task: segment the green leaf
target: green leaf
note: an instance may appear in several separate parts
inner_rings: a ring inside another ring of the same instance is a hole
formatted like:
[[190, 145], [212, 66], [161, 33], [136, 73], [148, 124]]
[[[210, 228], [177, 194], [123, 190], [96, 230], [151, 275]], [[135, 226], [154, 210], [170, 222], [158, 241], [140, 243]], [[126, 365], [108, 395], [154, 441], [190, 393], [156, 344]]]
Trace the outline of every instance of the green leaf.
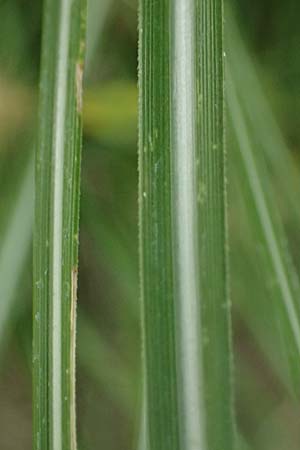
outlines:
[[124, 416], [131, 414], [134, 409], [135, 391], [135, 379], [134, 374], [122, 361], [110, 343], [106, 342], [104, 338], [92, 322], [83, 312], [79, 310], [78, 321], [78, 332], [79, 336], [78, 349], [78, 365], [85, 370], [89, 375], [93, 379], [100, 385], [102, 390], [107, 391], [110, 397], [124, 413]]
[[299, 296], [299, 287], [295, 280], [296, 274], [286, 247], [284, 231], [278, 214], [269, 194], [267, 183], [268, 177], [265, 165], [252, 143], [238, 98], [234, 89], [230, 73], [228, 73], [229, 99], [229, 111], [239, 145], [239, 151], [234, 158], [239, 170], [239, 176], [244, 180], [240, 185], [248, 202], [248, 206], [253, 211], [250, 215], [251, 224], [256, 230], [256, 236], [261, 236], [266, 250], [267, 264], [261, 269], [265, 271], [265, 280], [269, 280], [271, 271], [273, 293], [272, 304], [268, 306], [269, 314], [271, 309], [279, 322], [279, 330], [285, 341], [285, 352], [290, 356], [291, 372], [295, 385], [299, 390], [299, 381], [300, 329], [298, 300]]
[[229, 65], [231, 69], [235, 85], [238, 90], [239, 96], [253, 141], [260, 147], [266, 161], [270, 175], [276, 179], [280, 188], [278, 194], [283, 197], [283, 202], [289, 212], [294, 218], [294, 222], [300, 224], [300, 210], [298, 206], [300, 191], [299, 171], [297, 166], [292, 159], [291, 154], [276, 120], [255, 69], [255, 64], [250, 55], [242, 38], [232, 10], [227, 5], [226, 14], [226, 37], [229, 60]]
[[227, 289], [225, 213], [225, 189], [223, 59], [223, 40], [222, 35], [223, 13], [221, 0], [149, 2], [145, 0], [140, 2], [139, 26], [140, 32], [139, 78], [140, 90], [140, 118], [139, 161], [140, 183], [139, 201], [140, 209], [140, 261], [143, 320], [144, 369], [146, 398], [147, 430], [150, 450], [232, 449], [234, 445], [232, 415], [229, 301]]
[[85, 57], [86, 65], [86, 75], [91, 69], [92, 61], [95, 56], [97, 47], [99, 44], [99, 37], [103, 32], [107, 18], [111, 9], [114, 0], [88, 0], [87, 17], [87, 40], [86, 59]]
[[[229, 63], [227, 67], [228, 105], [228, 110], [237, 145], [232, 146], [233, 152], [231, 156], [234, 162], [234, 170], [239, 181], [239, 188], [247, 206], [248, 220], [256, 238], [253, 244], [254, 249], [261, 242], [261, 252], [263, 259], [256, 258], [256, 264], [260, 263], [260, 274], [269, 292], [269, 302], [260, 306], [260, 311], [269, 317], [269, 324], [273, 323], [273, 341], [277, 342], [276, 329], [281, 340], [281, 354], [287, 358], [291, 383], [295, 393], [299, 395], [300, 359], [300, 337], [299, 280], [289, 252], [285, 232], [272, 189], [269, 166], [282, 183], [286, 196], [291, 206], [296, 203], [288, 180], [289, 168], [291, 163], [288, 151], [280, 138], [273, 146], [273, 139], [269, 138], [263, 126], [259, 124], [254, 133], [254, 126], [253, 117], [259, 117], [262, 112], [261, 121], [266, 126], [271, 125], [270, 133], [274, 129], [278, 131], [264, 99], [260, 94], [260, 88], [250, 63], [247, 64], [247, 54], [243, 48], [240, 37], [229, 13], [228, 23], [231, 39], [228, 44]], [[254, 89], [250, 91], [250, 84], [246, 81], [249, 74], [242, 79], [239, 75], [240, 66], [236, 62], [239, 54], [244, 64], [241, 65], [252, 75], [251, 79]], [[263, 347], [268, 348], [266, 340], [266, 333], [264, 336]], [[256, 310], [253, 314], [258, 319]], [[248, 308], [243, 308], [245, 313]]]
[[15, 201], [13, 211], [3, 234], [0, 250], [0, 296], [1, 300], [0, 305], [0, 345], [2, 346], [4, 336], [12, 313], [15, 300], [18, 295], [18, 290], [23, 272], [25, 266], [28, 260], [30, 251], [30, 245], [32, 238], [33, 206], [33, 163], [31, 160], [26, 168]]
[[34, 450], [76, 450], [75, 413], [75, 323], [77, 280], [78, 226], [81, 140], [81, 97], [84, 48], [85, 0], [47, 0], [44, 6], [44, 14], [41, 73], [39, 135], [36, 158], [36, 191], [34, 245], [34, 333], [33, 338]]

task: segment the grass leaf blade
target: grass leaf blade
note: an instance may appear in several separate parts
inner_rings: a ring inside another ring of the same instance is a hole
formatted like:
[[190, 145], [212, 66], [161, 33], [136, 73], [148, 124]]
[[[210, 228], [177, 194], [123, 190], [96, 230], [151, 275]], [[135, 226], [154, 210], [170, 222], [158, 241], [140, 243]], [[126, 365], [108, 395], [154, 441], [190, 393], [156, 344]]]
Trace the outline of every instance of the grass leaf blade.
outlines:
[[40, 110], [39, 135], [36, 160], [36, 195], [34, 245], [34, 334], [33, 338], [34, 432], [34, 449], [76, 450], [75, 415], [75, 354], [75, 313], [76, 305], [79, 197], [81, 138], [81, 90], [84, 46], [85, 0], [50, 0], [45, 2], [41, 71]]
[[[21, 278], [26, 263], [30, 252], [30, 244], [32, 240], [33, 206], [33, 180], [34, 176], [33, 161], [31, 160], [25, 170], [17, 196], [14, 209], [8, 226], [3, 237], [3, 242], [0, 249], [0, 296], [1, 300], [0, 307], [0, 345], [2, 345], [2, 340], [8, 326]], [[13, 271], [10, 269], [14, 267]]]
[[235, 87], [231, 70], [229, 65], [227, 73], [228, 95], [228, 110], [238, 145], [237, 150], [234, 154], [235, 167], [239, 168], [239, 178], [244, 181], [240, 184], [245, 194], [245, 198], [249, 198], [253, 211], [250, 216], [252, 225], [257, 229], [257, 236], [261, 236], [266, 250], [268, 264], [264, 269], [267, 280], [271, 271], [273, 281], [272, 300], [272, 312], [275, 316], [284, 342], [285, 351], [289, 358], [290, 373], [295, 391], [299, 393], [299, 382], [300, 366], [299, 362], [300, 344], [300, 321], [298, 301], [299, 295], [299, 282], [288, 251], [283, 226], [275, 206], [271, 199], [268, 173], [263, 156], [252, 143], [241, 103]]
[[150, 450], [232, 449], [234, 445], [233, 421], [232, 417], [230, 328], [226, 265], [224, 142], [223, 11], [221, 0], [173, 2], [140, 2], [140, 141], [139, 145], [141, 286], [142, 290], [147, 430]]

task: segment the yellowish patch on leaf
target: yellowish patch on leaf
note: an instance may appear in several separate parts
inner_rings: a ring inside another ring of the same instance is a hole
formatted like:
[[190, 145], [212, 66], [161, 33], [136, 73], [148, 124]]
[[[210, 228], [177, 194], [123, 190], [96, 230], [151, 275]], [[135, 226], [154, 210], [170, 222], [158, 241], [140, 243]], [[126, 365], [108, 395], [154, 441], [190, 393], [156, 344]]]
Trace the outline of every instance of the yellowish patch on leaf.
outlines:
[[77, 108], [77, 112], [80, 113], [81, 113], [82, 109], [82, 90], [83, 70], [83, 65], [81, 62], [77, 62], [76, 67], [76, 94]]

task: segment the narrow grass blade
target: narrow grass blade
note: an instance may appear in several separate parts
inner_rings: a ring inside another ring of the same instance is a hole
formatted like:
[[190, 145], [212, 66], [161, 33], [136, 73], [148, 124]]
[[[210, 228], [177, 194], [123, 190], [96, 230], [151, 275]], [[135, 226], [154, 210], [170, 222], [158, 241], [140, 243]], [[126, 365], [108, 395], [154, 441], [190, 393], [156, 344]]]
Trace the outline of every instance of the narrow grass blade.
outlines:
[[81, 140], [81, 90], [84, 50], [85, 0], [46, 0], [44, 7], [44, 15], [41, 72], [39, 135], [36, 159], [36, 190], [34, 248], [34, 328], [33, 333], [34, 450], [76, 450], [75, 415], [75, 321], [77, 281], [78, 224]]
[[92, 322], [84, 313], [79, 311], [78, 320], [78, 332], [79, 336], [78, 355], [78, 365], [87, 372], [91, 378], [95, 380], [100, 385], [102, 390], [106, 390], [112, 399], [122, 410], [125, 416], [132, 415], [134, 409], [135, 391], [135, 382], [134, 375], [126, 365], [120, 360], [119, 356], [113, 348], [108, 344]]
[[235, 167], [239, 174], [240, 187], [247, 202], [251, 224], [255, 229], [256, 238], [262, 242], [265, 252], [265, 258], [261, 268], [265, 274], [264, 278], [271, 285], [272, 298], [272, 305], [268, 305], [268, 311], [275, 315], [278, 328], [284, 344], [284, 353], [288, 355], [290, 367], [290, 373], [295, 391], [299, 394], [300, 360], [300, 343], [299, 288], [299, 282], [288, 252], [284, 230], [276, 206], [272, 201], [268, 171], [265, 162], [264, 157], [259, 148], [253, 144], [240, 99], [233, 81], [230, 65], [227, 74], [228, 96], [228, 109], [238, 146], [233, 146], [233, 149], [237, 149], [233, 156], [235, 163]]
[[140, 4], [140, 66], [139, 70], [140, 90], [140, 131], [139, 154], [140, 189], [139, 195], [140, 221], [141, 280], [143, 315], [144, 369], [145, 378], [147, 430], [150, 450], [203, 450], [232, 449], [234, 445], [232, 417], [229, 322], [229, 305], [226, 276], [226, 258], [224, 156], [222, 5], [221, 0], [205, 1], [180, 1], [150, 2], [142, 0]]
[[[247, 320], [254, 324], [256, 338], [265, 352], [267, 359], [271, 360], [273, 367], [287, 387], [291, 388], [290, 378], [285, 375], [285, 365], [290, 366], [289, 371], [293, 378], [292, 389], [299, 391], [299, 367], [296, 340], [297, 332], [295, 322], [299, 321], [299, 301], [299, 278], [296, 272], [287, 243], [282, 216], [278, 214], [279, 206], [296, 231], [299, 227], [300, 219], [298, 204], [300, 193], [300, 184], [297, 166], [293, 161], [289, 150], [269, 105], [255, 69], [255, 66], [243, 41], [231, 8], [227, 5], [226, 16], [227, 36], [227, 46], [231, 81], [228, 86], [229, 108], [236, 140], [242, 152], [235, 152], [236, 148], [233, 146], [233, 169], [239, 188], [247, 205], [244, 209], [255, 240], [252, 245], [252, 265], [257, 266], [259, 258], [261, 265], [256, 282], [256, 289], [261, 292], [261, 296], [256, 295], [244, 303], [242, 312], [248, 316]], [[262, 232], [262, 210], [258, 208], [255, 215], [248, 204], [256, 208], [254, 198], [254, 189], [251, 190], [249, 176], [244, 179], [244, 170], [236, 170], [240, 165], [241, 154], [246, 152], [254, 160], [264, 204], [274, 231], [266, 229]], [[282, 271], [275, 270], [274, 261], [270, 264], [270, 245], [266, 246], [266, 234], [276, 239], [272, 249], [277, 247], [282, 263]], [[261, 316], [268, 317], [269, 326], [260, 331], [254, 322], [259, 322]], [[289, 291], [295, 306], [295, 314], [288, 311], [286, 295]], [[278, 332], [275, 337], [271, 323], [279, 329], [283, 344], [278, 353]], [[260, 299], [272, 298], [273, 305], [286, 305], [270, 309], [269, 302]], [[261, 242], [260, 256], [254, 249]], [[249, 264], [249, 252], [242, 265]], [[283, 356], [289, 355], [289, 361], [282, 361]], [[241, 272], [248, 271], [247, 267], [242, 267]], [[282, 289], [284, 284], [289, 289]], [[266, 281], [262, 287], [262, 279]], [[263, 269], [264, 279], [261, 275]], [[241, 266], [241, 261], [237, 264]]]
[[237, 447], [240, 450], [250, 450], [250, 447], [241, 434], [238, 434], [237, 441], [238, 442]]
[[296, 165], [293, 161], [291, 155], [281, 131], [277, 123], [256, 72], [255, 65], [250, 55], [242, 38], [232, 10], [227, 3], [226, 12], [226, 46], [228, 51], [229, 63], [234, 83], [239, 93], [240, 99], [252, 138], [261, 149], [268, 166], [268, 171], [278, 182], [280, 199], [294, 219], [295, 223], [300, 223], [300, 208], [298, 207], [300, 192], [300, 185], [299, 172]]
[[87, 6], [87, 27], [88, 31], [87, 36], [86, 63], [86, 69], [85, 73], [88, 74], [92, 65], [92, 59], [94, 58], [99, 41], [99, 37], [102, 33], [108, 15], [113, 3], [113, 0], [89, 0]]
[[[111, 268], [115, 280], [124, 294], [126, 299], [125, 304], [126, 312], [136, 318], [138, 317], [137, 299], [138, 297], [138, 282], [137, 265], [135, 257], [129, 250], [120, 232], [115, 225], [114, 221], [108, 218], [104, 208], [100, 209], [99, 205], [91, 192], [85, 195], [85, 201], [81, 211], [82, 223], [91, 238], [95, 243], [95, 254], [99, 259], [99, 263], [106, 261], [107, 266]], [[97, 217], [102, 217], [102, 221], [97, 221]], [[83, 185], [83, 195], [85, 193]]]
[[33, 162], [31, 161], [25, 169], [25, 171], [17, 196], [12, 214], [2, 238], [2, 243], [0, 249], [0, 345], [1, 345], [12, 311], [14, 302], [17, 295], [21, 277], [30, 252], [30, 245], [32, 238], [33, 210], [33, 183], [34, 177]]

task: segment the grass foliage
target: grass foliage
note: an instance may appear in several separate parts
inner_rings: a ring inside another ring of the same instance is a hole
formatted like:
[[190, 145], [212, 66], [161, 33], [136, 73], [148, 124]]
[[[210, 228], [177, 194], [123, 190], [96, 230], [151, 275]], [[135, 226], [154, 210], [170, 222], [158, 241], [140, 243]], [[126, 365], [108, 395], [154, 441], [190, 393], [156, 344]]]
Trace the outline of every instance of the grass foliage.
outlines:
[[51, 1], [45, 3], [44, 10], [39, 117], [39, 132], [36, 156], [36, 191], [34, 236], [33, 317], [33, 393], [34, 449], [72, 450], [76, 449], [75, 380], [75, 354], [78, 257], [79, 186], [80, 182], [82, 94], [82, 85], [85, 39], [84, 35], [85, 17], [85, 0], [72, 1], [66, 0]]
[[[299, 181], [299, 62], [296, 57], [299, 38], [297, 7], [291, 0], [284, 4], [244, 0], [226, 2], [225, 49], [223, 44], [221, 1], [149, 2], [141, 0], [139, 14], [140, 45], [139, 56], [140, 111], [138, 119], [136, 73], [136, 2], [129, 0], [88, 1], [88, 14], [85, 86], [82, 115], [80, 95], [84, 1], [76, 0], [34, 1], [30, 10], [17, 0], [0, 3], [3, 26], [0, 31], [0, 94], [4, 101], [0, 107], [0, 349], [1, 424], [0, 447], [16, 450], [75, 450], [74, 377], [74, 308], [77, 266], [80, 147], [81, 124], [84, 132], [81, 191], [77, 353], [77, 408], [78, 449], [200, 450], [233, 450], [232, 401], [234, 396], [237, 449], [276, 450], [299, 448], [299, 302], [300, 238]], [[144, 382], [140, 370], [140, 312], [138, 270], [138, 231], [136, 129], [140, 123], [139, 150], [139, 176], [140, 237], [143, 322]], [[35, 230], [34, 235], [34, 307], [32, 315], [32, 257], [31, 252], [34, 199], [32, 148], [38, 124]], [[39, 113], [36, 121], [40, 59], [41, 28], [43, 35]], [[30, 412], [32, 375], [34, 382], [34, 431], [32, 439]], [[224, 133], [226, 128], [227, 170], [225, 174], [224, 153]], [[224, 110], [223, 82], [226, 74], [226, 106]], [[32, 316], [34, 324], [34, 343], [31, 347]], [[227, 240], [225, 214], [228, 219]]]

